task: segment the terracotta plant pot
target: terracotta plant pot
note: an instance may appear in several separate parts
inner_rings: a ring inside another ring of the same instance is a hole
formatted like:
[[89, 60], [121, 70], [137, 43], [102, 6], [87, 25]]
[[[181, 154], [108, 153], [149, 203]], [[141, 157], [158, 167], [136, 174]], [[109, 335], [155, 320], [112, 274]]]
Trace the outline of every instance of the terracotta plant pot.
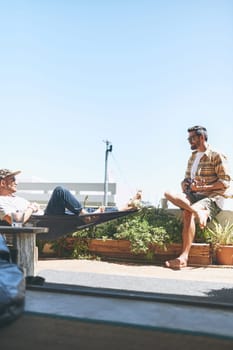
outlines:
[[220, 245], [216, 250], [216, 260], [218, 264], [223, 265], [233, 265], [233, 245]]

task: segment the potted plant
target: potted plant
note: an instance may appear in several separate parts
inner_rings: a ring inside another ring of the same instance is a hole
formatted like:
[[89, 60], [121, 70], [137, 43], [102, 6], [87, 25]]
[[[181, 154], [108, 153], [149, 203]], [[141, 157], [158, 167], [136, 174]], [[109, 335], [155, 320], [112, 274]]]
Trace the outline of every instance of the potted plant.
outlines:
[[206, 232], [207, 240], [212, 244], [217, 264], [224, 265], [233, 265], [233, 223], [228, 222], [230, 221], [224, 221], [226, 222], [222, 224], [215, 220], [212, 223], [212, 225], [206, 228]]

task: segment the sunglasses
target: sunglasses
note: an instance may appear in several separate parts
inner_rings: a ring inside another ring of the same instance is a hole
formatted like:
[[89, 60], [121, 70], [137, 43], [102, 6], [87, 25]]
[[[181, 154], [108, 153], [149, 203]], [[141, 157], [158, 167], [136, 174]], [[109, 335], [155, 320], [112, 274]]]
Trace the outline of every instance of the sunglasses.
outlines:
[[201, 135], [194, 135], [187, 138], [187, 139], [190, 143], [193, 139], [194, 140]]

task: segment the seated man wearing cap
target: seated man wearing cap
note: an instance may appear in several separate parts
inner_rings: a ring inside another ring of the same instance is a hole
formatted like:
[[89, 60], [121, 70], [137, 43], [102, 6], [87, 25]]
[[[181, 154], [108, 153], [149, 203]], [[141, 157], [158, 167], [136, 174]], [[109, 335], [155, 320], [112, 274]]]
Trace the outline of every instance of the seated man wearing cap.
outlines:
[[[24, 223], [28, 220], [32, 214], [38, 212], [40, 208], [39, 204], [30, 202], [23, 198], [15, 195], [17, 188], [17, 184], [15, 176], [22, 172], [20, 171], [12, 171], [8, 169], [0, 169], [0, 220], [5, 221], [11, 224], [11, 212], [22, 211], [24, 212]], [[65, 214], [67, 209], [75, 215], [83, 214], [89, 213], [83, 209], [81, 204], [71, 192], [61, 186], [57, 186], [54, 190], [45, 210], [45, 215], [61, 215]], [[104, 208], [101, 207], [95, 211], [98, 212], [103, 212]]]

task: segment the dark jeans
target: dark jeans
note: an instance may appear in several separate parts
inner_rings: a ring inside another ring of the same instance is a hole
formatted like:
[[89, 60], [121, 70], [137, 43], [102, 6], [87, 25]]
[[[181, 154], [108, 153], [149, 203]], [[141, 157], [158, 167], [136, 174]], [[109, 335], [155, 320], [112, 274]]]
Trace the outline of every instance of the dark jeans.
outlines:
[[49, 201], [45, 210], [45, 214], [48, 215], [61, 215], [66, 214], [67, 210], [73, 213], [74, 214], [79, 215], [82, 209], [82, 205], [70, 191], [60, 186], [57, 186], [54, 190]]

